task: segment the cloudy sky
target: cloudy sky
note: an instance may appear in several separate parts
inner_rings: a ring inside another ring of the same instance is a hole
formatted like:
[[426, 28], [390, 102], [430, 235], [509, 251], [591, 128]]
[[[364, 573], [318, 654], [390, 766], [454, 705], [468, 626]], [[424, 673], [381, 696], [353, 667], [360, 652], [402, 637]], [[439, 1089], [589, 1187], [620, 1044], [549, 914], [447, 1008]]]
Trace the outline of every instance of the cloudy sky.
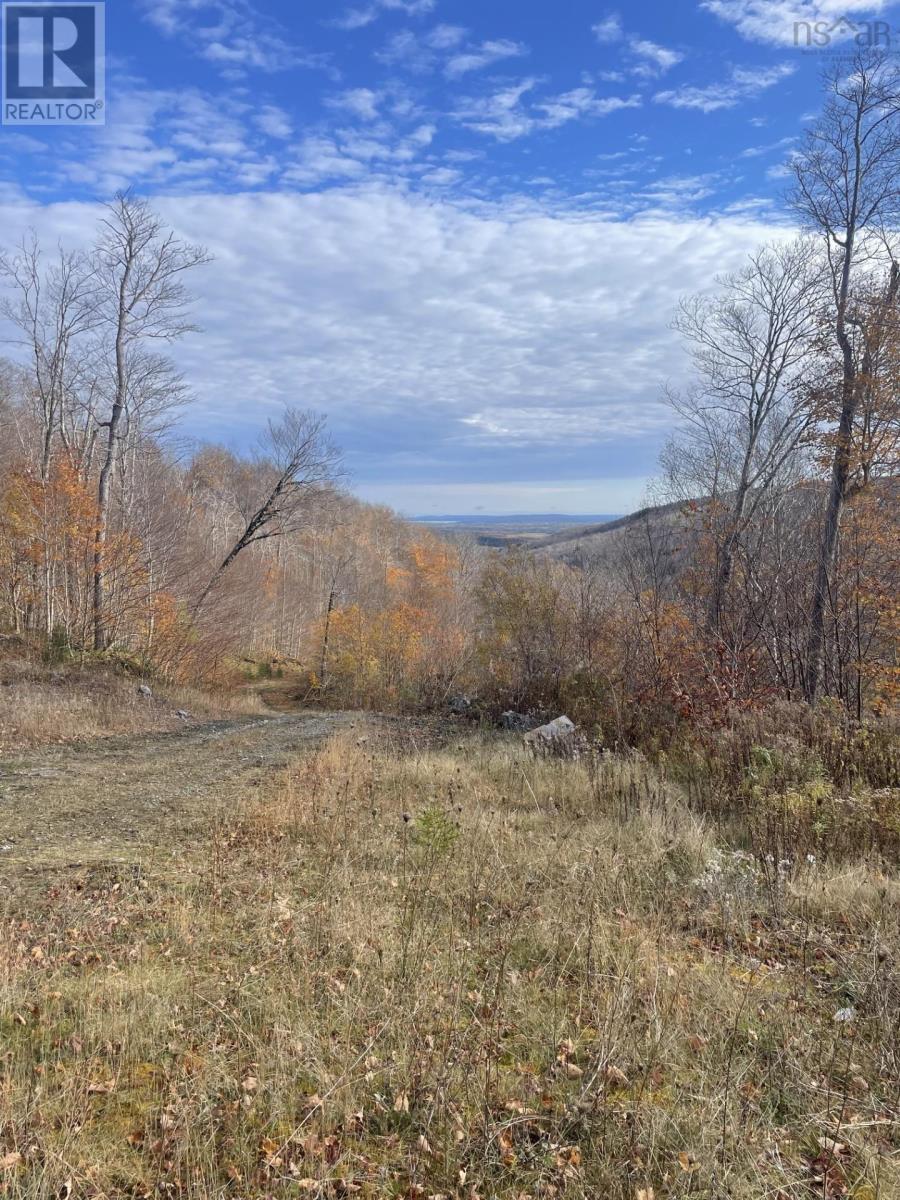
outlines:
[[27, 228], [74, 243], [89, 236], [101, 201], [128, 185], [151, 199], [182, 236], [205, 243], [216, 258], [192, 279], [202, 331], [176, 350], [195, 397], [183, 423], [190, 435], [243, 447], [285, 401], [325, 412], [359, 494], [411, 513], [530, 512], [618, 513], [639, 505], [671, 421], [661, 388], [684, 379], [686, 360], [668, 325], [679, 295], [710, 286], [717, 272], [737, 266], [750, 247], [783, 231], [789, 220], [782, 199], [790, 157], [819, 102], [819, 77], [826, 55], [795, 47], [795, 22], [898, 20], [898, 6], [878, 0], [636, 0], [617, 8], [579, 0], [348, 0], [117, 0], [107, 5], [107, 123], [105, 128], [0, 128], [0, 241], [9, 246]]

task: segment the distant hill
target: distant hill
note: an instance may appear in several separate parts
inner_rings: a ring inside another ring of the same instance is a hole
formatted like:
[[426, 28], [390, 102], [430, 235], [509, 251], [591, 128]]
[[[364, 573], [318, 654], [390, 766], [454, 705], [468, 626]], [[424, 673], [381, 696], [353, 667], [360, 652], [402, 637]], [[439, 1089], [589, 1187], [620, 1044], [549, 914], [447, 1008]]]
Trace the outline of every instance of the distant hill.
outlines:
[[458, 526], [494, 527], [501, 526], [559, 526], [572, 526], [581, 527], [590, 524], [600, 524], [605, 521], [616, 521], [619, 517], [608, 514], [594, 514], [590, 512], [574, 515], [563, 512], [511, 512], [511, 514], [493, 514], [493, 512], [477, 512], [464, 516], [449, 514], [437, 516], [413, 517], [416, 524], [458, 524]]
[[415, 522], [434, 527], [447, 537], [462, 536], [489, 547], [505, 547], [541, 544], [556, 536], [565, 537], [568, 530], [593, 528], [618, 519], [615, 515], [581, 515], [546, 513], [542, 514], [516, 514], [434, 515], [417, 517]]
[[[474, 540], [487, 548], [525, 548], [576, 567], [622, 568], [623, 556], [655, 556], [659, 568], [676, 574], [688, 563], [703, 527], [709, 496], [645, 507], [627, 516], [578, 516], [559, 514], [442, 516], [419, 519], [451, 539]], [[819, 479], [798, 483], [788, 494], [794, 519], [807, 520], [822, 503], [825, 483]], [[871, 493], [900, 512], [900, 476], [872, 480]]]
[[555, 531], [531, 542], [531, 547], [537, 551], [545, 551], [555, 557], [571, 562], [594, 557], [601, 553], [613, 542], [621, 539], [610, 536], [618, 533], [623, 536], [642, 524], [648, 524], [657, 532], [663, 528], [674, 528], [676, 524], [693, 526], [695, 513], [703, 503], [678, 501], [656, 506], [648, 506], [626, 516], [610, 518], [571, 528]]

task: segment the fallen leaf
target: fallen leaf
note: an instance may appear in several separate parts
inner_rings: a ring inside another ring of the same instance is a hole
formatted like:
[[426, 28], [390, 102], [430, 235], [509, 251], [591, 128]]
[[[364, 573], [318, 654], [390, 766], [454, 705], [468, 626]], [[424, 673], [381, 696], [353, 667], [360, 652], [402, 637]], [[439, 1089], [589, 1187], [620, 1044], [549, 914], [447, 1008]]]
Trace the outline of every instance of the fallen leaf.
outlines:
[[819, 1137], [818, 1144], [821, 1149], [838, 1157], [849, 1156], [850, 1150], [846, 1144], [829, 1137]]

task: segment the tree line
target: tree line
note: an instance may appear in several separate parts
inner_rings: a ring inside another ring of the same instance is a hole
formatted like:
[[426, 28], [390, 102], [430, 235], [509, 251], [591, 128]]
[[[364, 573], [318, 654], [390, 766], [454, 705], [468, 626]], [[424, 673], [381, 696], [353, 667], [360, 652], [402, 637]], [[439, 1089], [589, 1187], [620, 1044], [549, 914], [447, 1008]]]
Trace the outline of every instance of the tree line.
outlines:
[[339, 454], [329, 441], [322, 416], [287, 406], [269, 425], [254, 452], [242, 456], [215, 445], [185, 446], [172, 436], [190, 392], [165, 350], [191, 330], [189, 275], [209, 261], [205, 249], [178, 240], [143, 199], [123, 193], [104, 209], [92, 248], [45, 253], [33, 234], [0, 256], [1, 311], [20, 353], [0, 362], [0, 624], [9, 631], [39, 637], [60, 652], [131, 657], [143, 667], [173, 675], [223, 680], [240, 656], [298, 658], [323, 630], [324, 615], [358, 600], [372, 605], [396, 564], [433, 540], [384, 511], [360, 504], [340, 490]]
[[825, 75], [826, 103], [794, 156], [790, 202], [802, 231], [756, 250], [742, 269], [680, 304], [674, 323], [693, 356], [690, 383], [668, 393], [677, 430], [661, 456], [660, 507], [563, 555], [551, 548], [491, 554], [462, 540], [448, 541], [351, 498], [342, 488], [340, 460], [320, 416], [290, 407], [270, 422], [255, 454], [239, 455], [218, 446], [185, 447], [171, 436], [189, 390], [164, 350], [191, 330], [189, 278], [209, 260], [203, 248], [178, 241], [144, 201], [126, 193], [106, 207], [92, 249], [46, 255], [33, 237], [0, 257], [3, 318], [18, 338], [19, 353], [0, 368], [0, 624], [71, 652], [127, 655], [162, 673], [225, 678], [242, 656], [289, 660], [305, 679], [306, 695], [382, 705], [432, 704], [465, 690], [493, 707], [566, 708], [586, 721], [597, 715], [627, 738], [640, 723], [719, 720], [736, 708], [833, 696], [855, 716], [895, 708], [900, 690], [897, 650], [900, 267], [896, 253], [900, 208], [900, 76], [891, 58], [862, 50]]

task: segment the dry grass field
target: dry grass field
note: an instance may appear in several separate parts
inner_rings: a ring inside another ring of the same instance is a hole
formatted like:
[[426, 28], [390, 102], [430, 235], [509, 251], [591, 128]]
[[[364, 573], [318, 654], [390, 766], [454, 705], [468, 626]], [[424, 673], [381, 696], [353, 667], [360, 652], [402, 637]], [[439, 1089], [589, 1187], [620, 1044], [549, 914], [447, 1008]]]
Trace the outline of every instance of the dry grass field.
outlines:
[[82, 668], [42, 663], [28, 647], [20, 654], [4, 652], [0, 643], [0, 755], [32, 746], [88, 740], [112, 735], [155, 731], [174, 728], [176, 711], [185, 710], [198, 719], [263, 712], [258, 696], [249, 690], [211, 694], [201, 689], [180, 685], [154, 685], [152, 699], [142, 698], [136, 689], [140, 680], [92, 665]]
[[[637, 756], [534, 761], [515, 739], [473, 736], [443, 744], [402, 723], [346, 723], [308, 753], [253, 759], [253, 730], [222, 744], [220, 789], [196, 777], [189, 824], [145, 823], [125, 845], [110, 844], [68, 869], [43, 846], [46, 876], [14, 881], [3, 903], [0, 943], [0, 1193], [15, 1200], [75, 1197], [607, 1197], [611, 1200], [855, 1198], [889, 1200], [900, 1195], [900, 884], [886, 852], [842, 847], [829, 856], [827, 824], [843, 806], [871, 803], [861, 792], [814, 797], [796, 822], [797, 854], [770, 862], [759, 840], [771, 826], [704, 816], [683, 782]], [[162, 770], [170, 752], [161, 738], [154, 754]]]

